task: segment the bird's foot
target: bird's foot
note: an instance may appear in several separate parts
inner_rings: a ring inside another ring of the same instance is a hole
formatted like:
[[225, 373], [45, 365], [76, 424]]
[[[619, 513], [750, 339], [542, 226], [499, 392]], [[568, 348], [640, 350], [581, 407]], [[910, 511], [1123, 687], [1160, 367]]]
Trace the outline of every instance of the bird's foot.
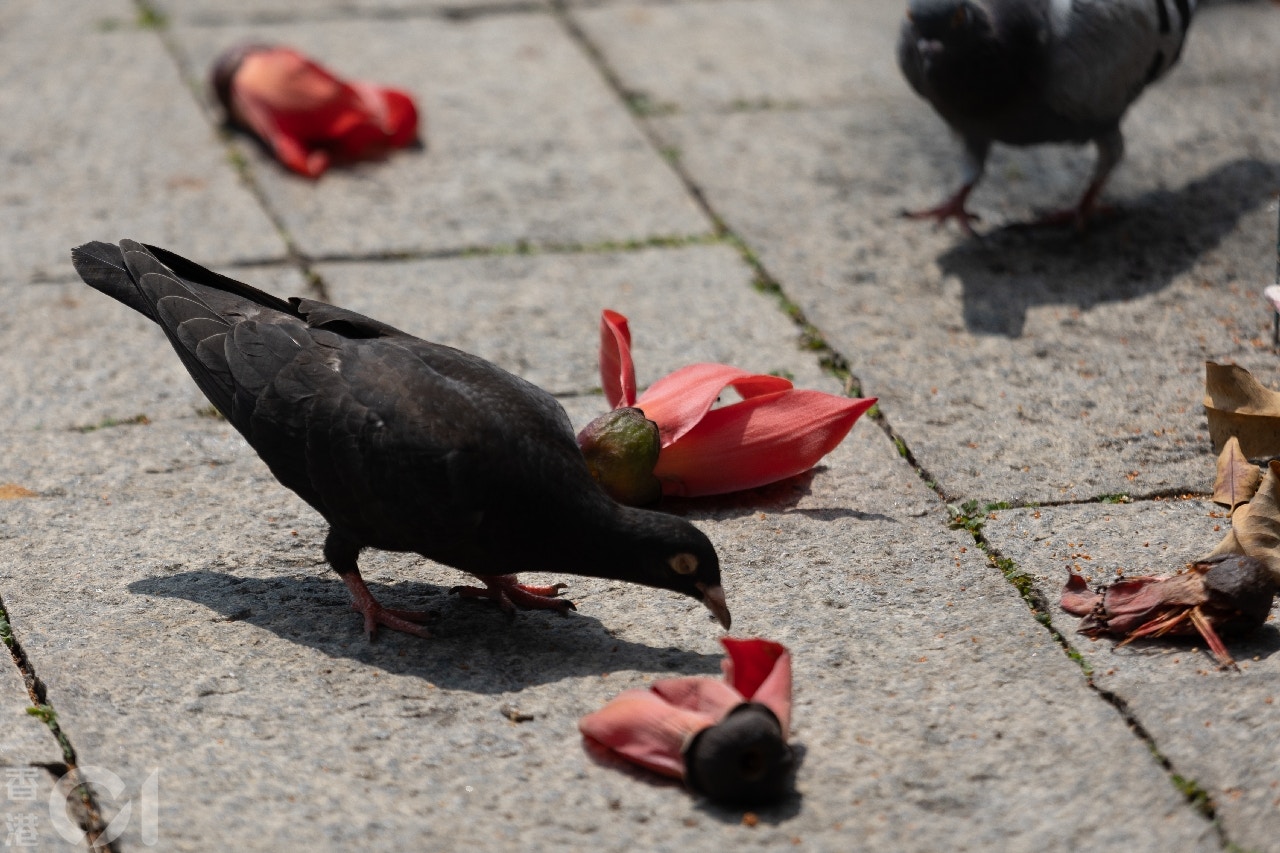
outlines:
[[376, 638], [379, 625], [395, 630], [423, 638], [429, 638], [433, 635], [423, 624], [435, 616], [429, 612], [385, 608], [379, 604], [358, 573], [339, 573], [352, 595], [352, 609], [364, 616], [364, 630], [370, 642]]
[[562, 583], [544, 586], [525, 585], [518, 583], [515, 575], [480, 576], [486, 587], [460, 586], [452, 588], [451, 592], [470, 598], [486, 598], [492, 600], [505, 612], [514, 615], [516, 609], [540, 609], [553, 610], [563, 615], [576, 608], [572, 601], [558, 597], [560, 590], [568, 587]]
[[973, 228], [972, 223], [981, 221], [981, 217], [967, 210], [965, 205], [972, 187], [967, 186], [962, 188], [954, 195], [935, 207], [916, 211], [903, 211], [902, 215], [907, 218], [914, 219], [930, 219], [934, 221], [936, 228], [940, 228], [950, 219], [955, 219], [969, 237], [977, 237]]

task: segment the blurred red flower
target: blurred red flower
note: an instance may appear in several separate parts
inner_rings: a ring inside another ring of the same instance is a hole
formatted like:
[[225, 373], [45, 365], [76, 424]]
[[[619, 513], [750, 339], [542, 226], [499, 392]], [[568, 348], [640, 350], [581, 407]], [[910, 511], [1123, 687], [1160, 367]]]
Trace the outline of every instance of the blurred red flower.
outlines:
[[346, 82], [307, 56], [288, 47], [252, 44], [234, 47], [223, 53], [216, 62], [212, 75], [212, 86], [231, 123], [253, 133], [269, 146], [276, 158], [290, 170], [314, 179], [324, 173], [332, 162], [376, 159], [392, 149], [412, 144], [418, 139], [418, 113], [412, 97], [401, 91], [361, 82]]

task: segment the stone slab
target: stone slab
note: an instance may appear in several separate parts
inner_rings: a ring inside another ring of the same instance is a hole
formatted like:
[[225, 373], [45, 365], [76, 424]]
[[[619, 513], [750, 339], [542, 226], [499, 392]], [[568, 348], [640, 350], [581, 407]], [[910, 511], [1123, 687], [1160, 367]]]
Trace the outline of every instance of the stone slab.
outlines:
[[[87, 428], [144, 415], [151, 420], [192, 416], [210, 404], [188, 376], [160, 329], [137, 313], [77, 281], [0, 287], [0, 362], [7, 366], [0, 373], [0, 396], [5, 402], [4, 430], [21, 432], [39, 429]], [[221, 266], [219, 271], [283, 296], [307, 293], [303, 277], [292, 267], [237, 268]], [[199, 241], [182, 240], [167, 247], [198, 261]], [[64, 266], [74, 276], [67, 245]]]
[[46, 767], [58, 767], [64, 761], [61, 749], [47, 726], [26, 711], [34, 704], [20, 672], [6, 647], [0, 644], [0, 840], [6, 847], [22, 849], [19, 841], [34, 849], [53, 850], [84, 849], [63, 840], [54, 830], [49, 810], [53, 795], [55, 778]]
[[318, 268], [334, 303], [386, 320], [415, 335], [476, 353], [553, 392], [582, 392], [601, 387], [598, 363], [600, 311], [609, 307], [629, 317], [639, 389], [688, 363], [722, 362], [756, 372], [789, 375], [797, 385], [839, 393], [838, 383], [821, 371], [812, 355], [799, 349], [797, 327], [779, 311], [776, 300], [752, 289], [753, 272], [728, 245], [709, 245], [619, 253], [553, 254], [465, 258], [401, 262], [322, 264]]
[[229, 23], [272, 23], [337, 18], [371, 17], [376, 18], [390, 18], [428, 14], [437, 14], [461, 19], [490, 14], [500, 14], [547, 6], [546, 0], [153, 0], [152, 5], [173, 23], [196, 25], [221, 25]]
[[[119, 801], [139, 799], [142, 784], [158, 769], [158, 834], [165, 849], [323, 847], [402, 849], [430, 841], [437, 849], [604, 850], [701, 848], [845, 850], [853, 843], [889, 849], [1217, 849], [1213, 829], [1188, 806], [1113, 709], [1099, 700], [1006, 583], [960, 533], [944, 530], [942, 507], [874, 425], [864, 422], [812, 475], [738, 497], [674, 504], [710, 534], [722, 556], [736, 634], [775, 637], [793, 649], [796, 679], [795, 737], [805, 748], [797, 798], [759, 812], [758, 826], [744, 826], [741, 813], [701, 803], [678, 789], [597, 765], [582, 753], [574, 722], [618, 692], [672, 673], [713, 674], [719, 666], [717, 634], [697, 603], [623, 584], [570, 578], [576, 615], [522, 614], [514, 621], [444, 594], [459, 573], [399, 555], [369, 553], [362, 564], [374, 592], [389, 602], [440, 610], [433, 641], [386, 634], [371, 646], [362, 639], [342, 585], [320, 561], [320, 518], [278, 485], [221, 422], [175, 420], [88, 433], [43, 433], [29, 464], [60, 484], [41, 498], [10, 502], [0, 520], [0, 589], [80, 759], [113, 770], [127, 783]], [[504, 705], [534, 716], [520, 725], [503, 716]], [[140, 829], [131, 824], [121, 841], [138, 847]]]
[[1120, 649], [1111, 638], [1092, 641], [1075, 633], [1079, 619], [1062, 611], [1058, 602], [1068, 572], [1073, 569], [1102, 584], [1124, 575], [1170, 574], [1209, 551], [1230, 529], [1223, 508], [1199, 499], [1114, 505], [1063, 506], [1000, 512], [985, 525], [985, 535], [998, 551], [1036, 581], [1054, 625], [1084, 657], [1099, 688], [1118, 696], [1179, 774], [1208, 792], [1227, 838], [1241, 849], [1272, 850], [1280, 827], [1280, 697], [1280, 605], [1274, 605], [1267, 624], [1249, 636], [1224, 640], [1241, 667], [1239, 674], [1219, 671], [1200, 638], [1137, 642]]
[[772, 108], [863, 99], [877, 90], [904, 88], [893, 47], [906, 4], [839, 0], [731, 0], [727, 2], [701, 2], [662, 4], [623, 2], [574, 11], [574, 17], [629, 89], [655, 111]]
[[531, 13], [458, 22], [439, 19], [367, 20], [255, 27], [174, 28], [173, 34], [189, 55], [193, 75], [202, 76], [218, 51], [245, 38], [288, 43], [316, 56], [344, 75], [400, 86], [415, 95], [424, 118], [425, 151], [400, 151], [384, 162], [331, 171], [316, 183], [288, 174], [246, 141], [241, 144], [268, 199], [303, 252], [319, 257], [452, 251], [526, 241], [541, 244], [582, 244], [708, 233], [710, 224], [581, 51], [550, 15]]
[[67, 249], [91, 239], [113, 240], [125, 235], [161, 245], [184, 242], [190, 252], [215, 262], [282, 258], [284, 243], [227, 161], [227, 150], [214, 133], [154, 30], [103, 25], [110, 19], [133, 21], [136, 11], [124, 0], [87, 4], [66, 0], [16, 0], [6, 5], [0, 37], [0, 114], [5, 116], [5, 142], [0, 151], [0, 168], [6, 176], [0, 195], [0, 230], [7, 235], [0, 247], [0, 282], [71, 278]]
[[[1280, 177], [1280, 164], [1265, 141], [1280, 132], [1275, 91], [1260, 74], [1195, 77], [1202, 49], [1193, 41], [1178, 72], [1143, 98], [1126, 123], [1130, 151], [1110, 191], [1125, 214], [1083, 235], [999, 229], [978, 242], [899, 219], [898, 210], [932, 201], [955, 179], [948, 139], [928, 128], [938, 120], [908, 92], [899, 100], [874, 99], [842, 109], [679, 116], [653, 120], [716, 209], [761, 257], [767, 269], [844, 356], [923, 466], [950, 496], [1014, 502], [1086, 499], [1109, 493], [1152, 494], [1198, 489], [1207, 443], [1201, 407], [1204, 359], [1233, 360], [1251, 368], [1265, 384], [1280, 380], [1270, 348], [1270, 312], [1258, 293], [1274, 274], [1275, 211], [1267, 208]], [[1090, 157], [1069, 149], [997, 150], [981, 192], [1004, 198], [994, 213], [981, 199], [976, 208], [996, 222], [1025, 218], [1049, 199], [1068, 201], [1084, 182]], [[1230, 14], [1234, 5], [1206, 8], [1204, 18]], [[1246, 61], [1256, 47], [1248, 39], [1238, 50]]]

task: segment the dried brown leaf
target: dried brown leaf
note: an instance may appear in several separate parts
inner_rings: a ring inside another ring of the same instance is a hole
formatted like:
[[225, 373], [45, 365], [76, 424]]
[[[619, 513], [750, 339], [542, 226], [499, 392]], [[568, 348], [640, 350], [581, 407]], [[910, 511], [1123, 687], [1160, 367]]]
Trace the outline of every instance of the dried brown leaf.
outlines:
[[1233, 435], [1227, 441], [1218, 459], [1216, 476], [1212, 501], [1233, 509], [1250, 501], [1257, 490], [1262, 479], [1261, 471], [1257, 466], [1249, 462], [1240, 449], [1238, 439]]
[[1251, 458], [1280, 456], [1280, 394], [1264, 387], [1244, 367], [1206, 362], [1205, 396], [1204, 401], [1211, 438], [1216, 452], [1221, 453], [1228, 439], [1233, 436], [1238, 437], [1242, 454]]
[[1231, 553], [1245, 554], [1263, 561], [1275, 579], [1280, 583], [1280, 493], [1280, 460], [1272, 460], [1260, 487], [1252, 500], [1236, 509], [1232, 516], [1232, 527], [1228, 534], [1206, 558]]
[[38, 497], [37, 493], [19, 485], [11, 483], [0, 484], [0, 500], [10, 500], [14, 499]]

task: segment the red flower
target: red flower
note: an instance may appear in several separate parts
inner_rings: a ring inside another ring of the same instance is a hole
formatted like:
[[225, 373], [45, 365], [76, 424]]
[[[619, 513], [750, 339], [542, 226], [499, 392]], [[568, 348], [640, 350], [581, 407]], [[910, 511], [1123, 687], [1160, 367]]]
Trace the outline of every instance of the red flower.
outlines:
[[[657, 381], [637, 399], [629, 327], [625, 316], [606, 309], [602, 314], [600, 356], [602, 383], [610, 407], [636, 407], [658, 426], [661, 448], [654, 474], [661, 482], [663, 494], [686, 496], [712, 495], [753, 488], [790, 477], [809, 469], [840, 443], [860, 416], [875, 404], [876, 398], [851, 399], [810, 390], [796, 390], [789, 380], [775, 376], [754, 374], [726, 365], [702, 363], [689, 365]], [[743, 399], [739, 402], [713, 409], [718, 396], [731, 385]]]
[[417, 140], [418, 111], [411, 97], [402, 91], [340, 79], [318, 63], [290, 48], [266, 45], [243, 45], [225, 51], [215, 64], [211, 84], [231, 123], [255, 133], [287, 168], [309, 177], [319, 177], [333, 160], [348, 161], [381, 157], [390, 149], [407, 146]]
[[721, 639], [729, 657], [722, 662], [724, 682], [701, 676], [659, 680], [648, 690], [628, 690], [609, 702], [604, 708], [580, 719], [579, 728], [587, 742], [660, 774], [683, 779], [693, 790], [720, 799], [769, 799], [781, 794], [792, 759], [787, 742], [791, 709], [791, 669], [789, 652], [782, 645], [764, 639]]

